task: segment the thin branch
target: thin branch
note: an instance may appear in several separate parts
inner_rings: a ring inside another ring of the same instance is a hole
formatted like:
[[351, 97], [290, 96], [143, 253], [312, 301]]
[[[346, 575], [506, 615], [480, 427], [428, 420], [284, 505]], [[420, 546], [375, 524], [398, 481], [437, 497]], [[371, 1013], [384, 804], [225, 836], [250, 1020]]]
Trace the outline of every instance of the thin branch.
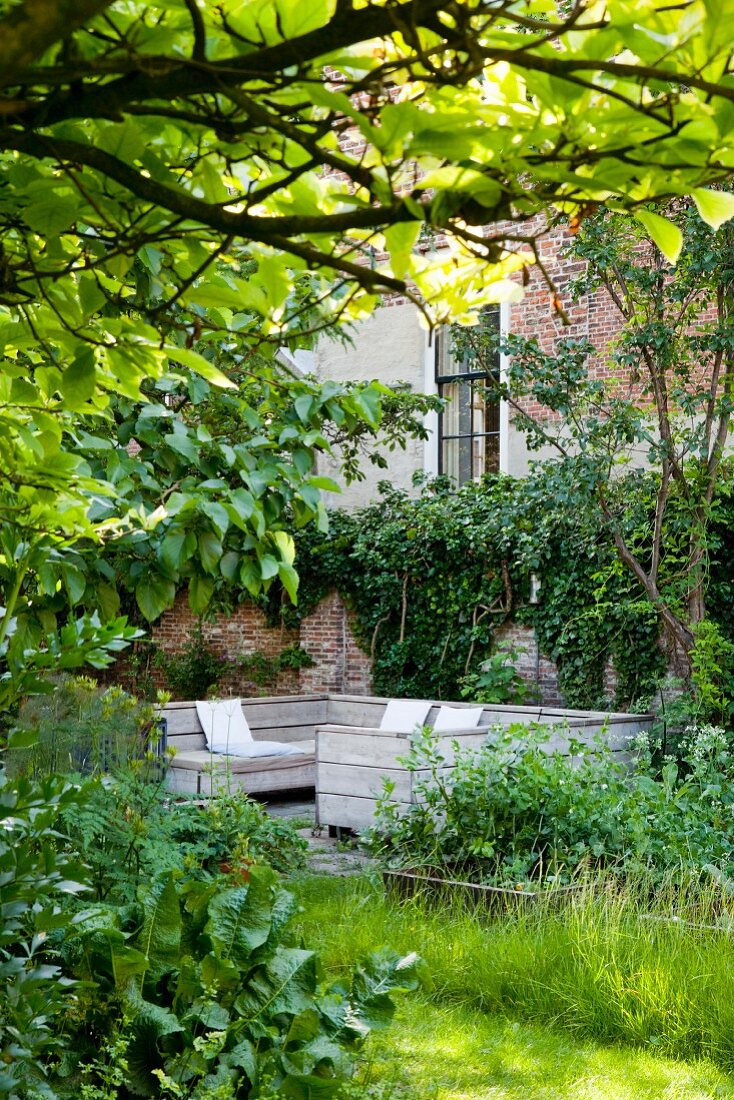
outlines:
[[198, 62], [206, 62], [206, 31], [203, 17], [198, 5], [197, 0], [184, 0], [187, 9], [190, 15], [192, 21], [194, 33], [194, 44], [192, 54], [192, 59]]

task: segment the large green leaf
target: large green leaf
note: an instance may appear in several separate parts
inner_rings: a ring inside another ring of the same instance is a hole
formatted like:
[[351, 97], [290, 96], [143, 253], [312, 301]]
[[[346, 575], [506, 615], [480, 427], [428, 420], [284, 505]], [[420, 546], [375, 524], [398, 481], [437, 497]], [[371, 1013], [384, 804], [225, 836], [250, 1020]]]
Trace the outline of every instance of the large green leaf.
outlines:
[[179, 962], [181, 939], [181, 918], [179, 898], [173, 877], [169, 874], [154, 882], [152, 886], [139, 890], [139, 899], [143, 908], [143, 926], [135, 944], [147, 958], [152, 978], [161, 972], [176, 967]]
[[138, 583], [135, 590], [136, 601], [142, 613], [148, 621], [154, 621], [162, 612], [173, 604], [176, 593], [175, 583], [167, 578], [151, 573]]
[[635, 216], [663, 254], [672, 264], [676, 264], [683, 245], [683, 237], [680, 228], [668, 219], [648, 210], [635, 211]]
[[273, 1015], [281, 1014], [296, 1015], [311, 1007], [317, 983], [316, 972], [316, 959], [313, 952], [301, 949], [277, 947], [274, 953], [249, 979], [246, 987], [235, 1003], [237, 1010], [251, 1025], [256, 1021], [262, 1024]]
[[254, 867], [251, 872], [250, 880], [245, 886], [221, 891], [213, 899], [209, 907], [209, 920], [206, 926], [206, 931], [210, 937], [216, 954], [244, 968], [250, 966], [253, 953], [267, 941], [271, 928], [275, 878], [273, 872], [263, 867]]

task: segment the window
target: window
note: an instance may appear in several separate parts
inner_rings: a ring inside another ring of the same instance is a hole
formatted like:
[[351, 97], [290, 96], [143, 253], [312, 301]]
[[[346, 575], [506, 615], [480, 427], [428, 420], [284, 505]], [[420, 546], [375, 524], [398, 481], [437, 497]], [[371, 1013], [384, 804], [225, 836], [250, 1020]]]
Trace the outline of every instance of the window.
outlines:
[[[458, 360], [452, 352], [450, 330], [446, 327], [438, 334], [435, 344], [435, 381], [438, 394], [448, 403], [439, 415], [438, 430], [438, 472], [449, 476], [457, 486], [500, 470], [501, 405], [499, 400], [487, 388], [486, 382], [499, 380], [500, 358], [498, 352], [491, 364], [482, 363], [482, 370], [470, 359]], [[493, 307], [485, 312], [485, 323], [494, 324], [499, 332], [500, 324], [500, 307]]]

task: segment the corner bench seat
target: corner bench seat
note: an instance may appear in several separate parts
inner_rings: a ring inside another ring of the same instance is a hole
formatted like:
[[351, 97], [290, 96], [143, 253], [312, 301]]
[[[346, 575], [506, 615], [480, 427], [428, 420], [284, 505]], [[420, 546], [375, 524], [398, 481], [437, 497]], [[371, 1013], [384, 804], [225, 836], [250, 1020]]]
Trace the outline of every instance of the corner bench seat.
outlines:
[[[287, 742], [305, 750], [300, 755], [249, 758], [209, 753], [194, 702], [168, 703], [161, 713], [167, 720], [168, 746], [176, 750], [167, 772], [167, 785], [172, 791], [205, 796], [225, 786], [254, 794], [316, 788], [316, 820], [322, 825], [360, 829], [371, 824], [384, 777], [394, 782], [393, 799], [405, 805], [415, 800], [415, 773], [408, 772], [401, 760], [409, 753], [411, 734], [379, 728], [389, 700], [384, 698], [323, 694], [242, 699], [242, 707], [254, 740]], [[446, 759], [447, 771], [452, 765], [455, 744], [473, 748], [481, 745], [496, 726], [537, 723], [557, 726], [545, 750], [567, 752], [571, 737], [590, 744], [602, 731], [608, 745], [623, 759], [630, 736], [650, 726], [652, 716], [549, 708], [485, 705], [478, 725], [468, 729], [453, 729], [439, 734], [439, 747]], [[433, 701], [425, 723], [433, 727], [441, 702]], [[471, 703], [443, 702], [454, 708], [473, 708]]]
[[226, 754], [210, 753], [206, 745], [206, 739], [193, 701], [168, 703], [161, 712], [167, 723], [167, 746], [175, 751], [167, 770], [166, 784], [168, 789], [178, 793], [208, 796], [224, 788], [254, 794], [315, 788], [315, 727], [318, 720], [325, 716], [326, 696], [309, 696], [260, 698], [242, 701], [242, 708], [255, 741], [273, 741], [286, 742], [301, 750], [300, 754], [251, 758]]

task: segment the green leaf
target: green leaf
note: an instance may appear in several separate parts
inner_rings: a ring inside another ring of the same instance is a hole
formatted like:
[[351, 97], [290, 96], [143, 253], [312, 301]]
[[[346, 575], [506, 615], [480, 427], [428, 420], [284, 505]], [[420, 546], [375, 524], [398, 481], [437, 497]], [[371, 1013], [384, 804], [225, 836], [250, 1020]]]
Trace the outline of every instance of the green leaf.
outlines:
[[83, 347], [73, 361], [63, 372], [61, 382], [61, 388], [64, 399], [69, 408], [76, 410], [81, 409], [91, 398], [95, 392], [96, 382], [96, 369], [94, 352], [91, 348]]
[[120, 597], [118, 591], [111, 585], [105, 582], [101, 582], [97, 584], [96, 591], [97, 602], [103, 619], [107, 620], [115, 618], [119, 614], [120, 606]]
[[24, 749], [29, 748], [37, 744], [39, 739], [39, 732], [35, 729], [16, 729], [11, 731], [7, 738], [7, 747], [11, 749]]
[[139, 890], [139, 899], [143, 908], [143, 926], [135, 945], [146, 955], [152, 974], [156, 975], [179, 964], [181, 941], [181, 915], [178, 895], [172, 875], [168, 874], [148, 888]]
[[297, 596], [299, 584], [299, 576], [293, 567], [287, 563], [281, 562], [278, 566], [278, 576], [292, 602], [297, 604]]
[[222, 544], [219, 538], [212, 532], [202, 532], [198, 538], [198, 546], [200, 558], [203, 568], [209, 573], [213, 574], [217, 572], [222, 555]]
[[186, 348], [179, 348], [168, 345], [163, 349], [172, 361], [177, 362], [191, 369], [208, 381], [219, 388], [232, 389], [236, 388], [235, 384], [217, 368], [200, 354], [192, 349]]
[[200, 614], [208, 607], [215, 590], [215, 580], [211, 577], [193, 576], [189, 582], [188, 595], [190, 608], [196, 613]]
[[279, 563], [276, 558], [269, 554], [264, 554], [259, 558], [261, 574], [263, 580], [269, 580], [278, 575], [279, 567]]
[[248, 967], [253, 952], [266, 942], [270, 933], [273, 903], [273, 889], [276, 879], [274, 872], [264, 867], [253, 867], [248, 885], [219, 892], [212, 900], [209, 906], [209, 920], [206, 926], [206, 932], [210, 937], [216, 954], [221, 958], [230, 960], [242, 968]]
[[245, 989], [234, 1004], [238, 1011], [247, 1018], [259, 1015], [266, 1006], [270, 1014], [286, 1013], [290, 1015], [301, 1013], [312, 1007], [316, 983], [316, 960], [313, 951], [278, 946], [264, 967], [252, 975]]
[[679, 257], [683, 244], [683, 236], [679, 227], [667, 219], [647, 210], [635, 211], [635, 217], [643, 226], [656, 245], [671, 264], [675, 264]]
[[158, 575], [151, 573], [138, 583], [135, 590], [136, 601], [141, 612], [148, 621], [154, 621], [162, 612], [173, 604], [176, 593], [175, 585], [172, 581]]
[[692, 194], [701, 218], [716, 230], [734, 216], [734, 194], [723, 191], [699, 188], [693, 190]]

